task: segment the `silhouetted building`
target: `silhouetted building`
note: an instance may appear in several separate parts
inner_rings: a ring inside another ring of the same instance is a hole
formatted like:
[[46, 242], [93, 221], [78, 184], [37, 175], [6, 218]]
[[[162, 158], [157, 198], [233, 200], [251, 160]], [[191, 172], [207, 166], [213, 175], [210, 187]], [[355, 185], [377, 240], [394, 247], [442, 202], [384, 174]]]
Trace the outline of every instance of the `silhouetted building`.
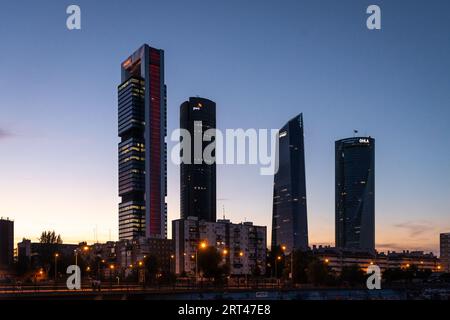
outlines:
[[119, 239], [132, 239], [139, 236], [145, 236], [149, 238], [166, 238], [167, 232], [167, 206], [165, 200], [167, 192], [166, 184], [167, 180], [166, 145], [166, 87], [164, 83], [164, 51], [143, 45], [121, 64], [121, 83], [118, 88], [118, 133], [121, 140], [119, 144], [119, 195], [121, 199], [119, 206]]
[[388, 269], [395, 270], [406, 270], [414, 268], [421, 270], [439, 271], [439, 259], [432, 253], [425, 253], [422, 251], [409, 251], [405, 250], [401, 252], [378, 253], [374, 250], [368, 250], [352, 248], [340, 248], [325, 246], [313, 247], [312, 252], [314, 256], [322, 261], [333, 271], [339, 274], [345, 268], [357, 266], [365, 272], [369, 266], [374, 265], [379, 266], [382, 272]]
[[278, 149], [278, 170], [275, 175], [274, 180], [273, 207], [272, 238], [272, 247], [277, 246], [286, 246], [288, 253], [293, 249], [307, 250], [308, 245], [307, 204], [306, 193], [305, 168], [303, 116], [300, 114], [289, 121], [283, 128], [279, 130]]
[[[180, 207], [181, 218], [185, 218], [191, 216], [197, 217], [201, 220], [204, 220], [212, 222], [216, 222], [216, 163], [210, 159], [204, 159], [203, 154], [205, 147], [215, 141], [203, 141], [202, 137], [208, 129], [216, 129], [216, 104], [212, 101], [207, 99], [196, 97], [192, 97], [181, 105], [180, 110], [180, 128], [188, 131], [190, 135], [190, 145], [184, 147], [182, 152], [186, 152], [186, 147], [190, 147], [190, 158], [188, 154], [181, 155], [190, 163], [182, 162], [180, 166]], [[194, 141], [202, 141], [201, 149], [196, 150], [194, 146]], [[195, 139], [197, 135], [200, 139]], [[216, 156], [213, 152], [212, 156]]]
[[335, 142], [335, 220], [336, 246], [342, 248], [351, 248], [358, 249], [375, 250], [375, 140], [370, 137], [356, 137], [340, 140]]
[[44, 267], [49, 264], [53, 264], [54, 260], [54, 254], [58, 252], [59, 260], [73, 261], [74, 257], [74, 251], [80, 247], [80, 245], [74, 244], [50, 243], [30, 242], [32, 241], [24, 238], [21, 242], [17, 243], [18, 262], [20, 267], [24, 269], [33, 268]]
[[14, 251], [14, 222], [8, 219], [3, 219], [3, 217], [0, 221], [0, 268], [7, 268], [11, 267], [13, 263]]
[[440, 236], [440, 258], [442, 265], [442, 271], [449, 273], [450, 273], [450, 233], [441, 233]]

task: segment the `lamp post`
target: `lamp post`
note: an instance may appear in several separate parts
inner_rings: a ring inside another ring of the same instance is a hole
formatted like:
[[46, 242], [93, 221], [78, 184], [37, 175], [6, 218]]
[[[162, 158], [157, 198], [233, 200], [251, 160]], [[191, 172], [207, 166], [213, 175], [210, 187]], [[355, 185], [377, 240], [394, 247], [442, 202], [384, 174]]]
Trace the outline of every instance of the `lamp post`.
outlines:
[[56, 286], [57, 278], [57, 259], [59, 256], [58, 252], [57, 254], [56, 252], [54, 256], [55, 260], [55, 271], [54, 278], [55, 284]]
[[138, 265], [142, 271], [143, 273], [143, 287], [145, 288], [146, 277], [146, 273], [145, 266], [143, 261], [139, 261], [138, 264]]
[[[76, 267], [77, 267], [75, 272], [77, 273], [78, 267], [78, 254], [79, 248], [78, 248], [74, 250], [75, 256], [75, 263]], [[89, 247], [86, 245], [84, 245], [82, 249], [85, 252], [89, 251]], [[77, 276], [78, 278], [78, 273]]]
[[196, 284], [198, 280], [198, 254], [199, 248], [203, 250], [207, 248], [207, 244], [206, 241], [202, 241], [196, 249], [195, 254], [195, 258], [196, 270], [195, 272]]
[[[171, 254], [170, 259], [170, 272], [172, 273], [176, 273], [176, 266], [175, 255], [173, 254]], [[173, 267], [172, 265], [173, 263]]]
[[112, 290], [112, 273], [115, 267], [112, 263], [110, 266], [110, 273], [109, 271], [110, 279], [110, 290]]
[[[248, 277], [248, 272], [245, 272], [245, 284], [247, 288], [248, 284], [248, 280], [247, 275]], [[244, 252], [242, 251], [239, 252], [239, 256], [240, 258], [244, 257]], [[242, 263], [242, 261], [239, 262]], [[239, 279], [238, 280], [240, 283]]]
[[[294, 258], [294, 250], [291, 250], [290, 255], [290, 277], [293, 281], [293, 272], [294, 268], [293, 270]], [[281, 248], [284, 254], [285, 251], [286, 253], [287, 248], [286, 244], [285, 246], [284, 244]]]
[[277, 286], [279, 285], [278, 280], [278, 265], [279, 261], [283, 260], [282, 259], [282, 257], [281, 256], [277, 256], [275, 262], [275, 274]]

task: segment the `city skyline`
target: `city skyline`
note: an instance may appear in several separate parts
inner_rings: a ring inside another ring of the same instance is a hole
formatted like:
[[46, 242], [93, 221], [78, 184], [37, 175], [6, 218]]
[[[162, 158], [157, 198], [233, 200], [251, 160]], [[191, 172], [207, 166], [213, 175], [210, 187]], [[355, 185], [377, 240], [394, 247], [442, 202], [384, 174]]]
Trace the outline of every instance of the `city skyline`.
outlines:
[[[119, 44], [110, 37], [101, 40], [92, 33], [109, 33], [103, 19], [87, 20], [81, 33], [73, 35], [58, 29], [61, 14], [50, 6], [36, 7], [36, 18], [25, 15], [16, 22], [3, 15], [1, 21], [16, 27], [24, 39], [19, 42], [8, 35], [4, 37], [5, 54], [17, 62], [32, 52], [40, 62], [29, 69], [26, 81], [35, 84], [28, 88], [28, 95], [19, 94], [25, 71], [20, 64], [1, 62], [4, 72], [0, 79], [5, 91], [0, 100], [0, 145], [8, 152], [1, 172], [0, 191], [3, 195], [0, 215], [15, 220], [16, 243], [23, 237], [36, 238], [44, 229], [56, 230], [66, 243], [95, 239], [93, 229], [97, 229], [99, 241], [109, 240], [109, 229], [115, 240], [117, 232], [117, 141], [115, 137], [117, 100], [115, 89], [120, 81], [116, 65], [144, 42], [166, 50], [169, 134], [178, 124], [177, 108], [186, 97], [199, 94], [217, 102], [223, 111], [218, 110], [218, 128], [278, 128], [301, 110], [309, 121], [305, 126], [305, 139], [310, 236], [310, 244], [334, 244], [334, 140], [348, 136], [354, 128], [377, 138], [377, 248], [438, 250], [440, 233], [450, 230], [448, 191], [450, 171], [448, 166], [449, 152], [444, 143], [450, 139], [450, 132], [445, 120], [449, 115], [446, 105], [450, 98], [445, 89], [449, 78], [441, 71], [448, 69], [448, 61], [438, 58], [450, 54], [449, 46], [441, 43], [445, 33], [444, 14], [425, 25], [426, 33], [413, 24], [408, 32], [399, 27], [405, 20], [395, 21], [387, 14], [384, 23], [395, 25], [398, 31], [387, 28], [379, 35], [368, 34], [362, 27], [354, 32], [358, 11], [330, 3], [330, 12], [322, 13], [331, 20], [323, 26], [312, 24], [322, 31], [337, 22], [341, 27], [314, 40], [317, 31], [307, 26], [309, 13], [319, 14], [319, 8], [310, 2], [302, 6], [290, 3], [270, 13], [271, 5], [259, 3], [255, 14], [247, 4], [233, 21], [246, 21], [246, 15], [255, 16], [257, 25], [243, 24], [243, 37], [251, 42], [250, 46], [233, 38], [240, 29], [230, 25], [230, 30], [223, 31], [213, 28], [224, 40], [224, 45], [209, 37], [211, 33], [196, 23], [188, 27], [185, 34], [196, 31], [197, 37], [212, 45], [210, 49], [183, 57], [187, 41], [173, 42], [175, 33], [168, 13], [163, 15], [168, 21], [142, 22], [141, 35], [133, 35]], [[217, 166], [218, 198], [229, 200], [218, 202], [218, 216], [224, 204], [226, 217], [235, 222], [250, 220], [259, 225], [271, 226], [272, 177], [261, 177], [253, 166]], [[180, 218], [178, 166], [169, 163], [168, 222]], [[48, 9], [51, 20], [38, 24], [60, 41], [45, 38], [41, 45], [25, 34], [41, 12]], [[223, 4], [204, 8], [225, 9], [217, 16], [221, 27], [235, 13], [227, 6]], [[264, 34], [281, 48], [274, 53], [262, 51], [266, 44]], [[288, 42], [283, 33], [291, 28], [298, 30], [299, 38]], [[412, 7], [408, 20], [418, 14], [432, 14], [418, 5]], [[94, 65], [99, 69], [94, 82], [84, 76]], [[79, 1], [84, 10], [101, 10], [98, 5]], [[417, 42], [433, 46], [437, 50], [411, 49]], [[116, 17], [122, 8], [111, 6], [104, 15]], [[179, 14], [197, 10], [197, 4], [187, 7], [180, 4]], [[348, 50], [355, 37], [359, 46], [348, 59]], [[385, 8], [401, 15], [401, 7], [386, 3]], [[295, 9], [305, 21], [296, 21], [289, 11]], [[287, 62], [266, 63], [277, 58], [281, 53]], [[267, 23], [258, 14], [270, 16], [275, 21]], [[52, 97], [47, 87], [51, 82], [56, 88]], [[288, 20], [281, 21], [276, 14], [287, 13]], [[236, 54], [234, 62], [225, 59], [231, 52]], [[421, 72], [423, 78], [411, 80], [415, 72]], [[270, 84], [257, 78], [266, 78], [270, 74], [273, 78]], [[126, 25], [123, 31], [113, 28], [120, 35], [127, 34]], [[239, 177], [243, 177], [237, 189], [234, 182]], [[343, 13], [343, 17], [331, 14], [332, 10]], [[48, 68], [54, 64], [61, 67], [56, 71]], [[390, 56], [394, 62], [378, 61]], [[426, 37], [434, 29], [435, 38]], [[395, 42], [397, 38], [406, 35], [400, 43]], [[232, 68], [237, 59], [240, 68]], [[29, 116], [23, 117], [25, 106]], [[6, 4], [12, 11], [15, 4]], [[341, 42], [332, 40], [337, 35]], [[111, 52], [106, 58], [104, 50]], [[263, 65], [270, 70], [261, 71]], [[161, 10], [168, 7], [158, 4]]]

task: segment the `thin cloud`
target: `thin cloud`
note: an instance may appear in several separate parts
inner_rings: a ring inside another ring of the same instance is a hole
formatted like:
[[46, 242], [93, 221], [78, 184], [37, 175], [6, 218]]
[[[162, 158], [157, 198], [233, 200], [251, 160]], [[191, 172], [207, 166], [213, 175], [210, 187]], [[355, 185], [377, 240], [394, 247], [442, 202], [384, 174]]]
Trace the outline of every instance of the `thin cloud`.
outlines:
[[13, 135], [12, 133], [4, 129], [0, 128], [0, 140], [6, 139], [12, 137]]
[[395, 224], [394, 227], [406, 230], [411, 238], [416, 238], [435, 229], [432, 223], [426, 222], [407, 222], [403, 223]]

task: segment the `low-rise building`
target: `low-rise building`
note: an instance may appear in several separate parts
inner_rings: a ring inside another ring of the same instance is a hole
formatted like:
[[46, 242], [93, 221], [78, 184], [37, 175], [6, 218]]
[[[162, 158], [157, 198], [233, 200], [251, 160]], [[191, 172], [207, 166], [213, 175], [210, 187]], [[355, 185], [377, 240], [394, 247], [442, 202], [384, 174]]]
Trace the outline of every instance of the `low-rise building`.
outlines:
[[407, 251], [407, 250], [400, 252], [388, 251], [388, 254], [356, 249], [347, 249], [325, 246], [314, 247], [313, 248], [313, 254], [329, 266], [332, 270], [338, 274], [341, 272], [344, 267], [348, 267], [358, 265], [361, 269], [366, 270], [371, 265], [378, 265], [382, 271], [389, 269], [406, 269], [414, 266], [421, 270], [425, 270], [438, 271], [442, 268], [438, 258], [432, 253], [425, 253], [422, 251]]
[[231, 276], [258, 274], [264, 274], [266, 266], [267, 236], [267, 228], [264, 226], [255, 226], [252, 222], [247, 222], [236, 224], [224, 219], [216, 222], [209, 222], [193, 217], [189, 217], [185, 219], [174, 220], [172, 224], [173, 231], [175, 258], [175, 270], [176, 274], [181, 274], [194, 275], [197, 267], [197, 255], [203, 242], [206, 246], [211, 246], [216, 248], [222, 256], [222, 263], [227, 265]]
[[152, 256], [156, 259], [158, 271], [162, 273], [174, 273], [174, 254], [173, 241], [169, 239], [150, 238], [140, 237], [132, 240], [122, 240], [117, 243], [117, 263], [119, 268], [126, 269], [128, 273], [134, 268], [139, 265], [140, 261], [142, 264], [147, 258]]
[[18, 261], [19, 265], [25, 266], [27, 268], [31, 267], [32, 268], [44, 267], [44, 265], [54, 264], [54, 256], [57, 252], [60, 258], [65, 257], [72, 259], [75, 263], [75, 250], [79, 248], [80, 244], [51, 244], [36, 242], [31, 242], [31, 240], [24, 239], [19, 243], [17, 245]]

